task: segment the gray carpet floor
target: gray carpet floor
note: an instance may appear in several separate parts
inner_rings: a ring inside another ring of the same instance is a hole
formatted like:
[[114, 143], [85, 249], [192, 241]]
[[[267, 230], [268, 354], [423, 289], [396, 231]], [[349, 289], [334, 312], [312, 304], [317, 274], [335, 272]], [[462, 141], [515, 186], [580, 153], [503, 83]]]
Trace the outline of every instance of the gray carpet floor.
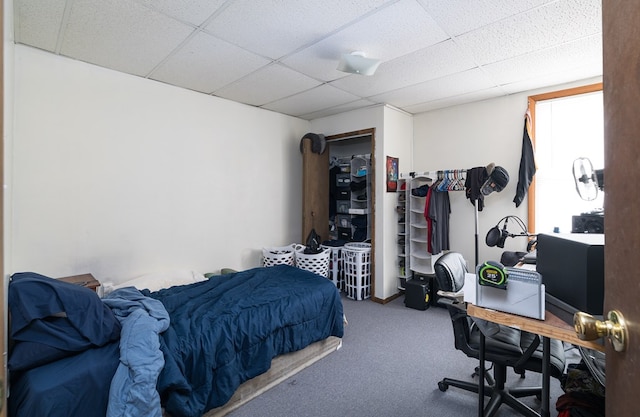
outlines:
[[[367, 300], [356, 301], [343, 297], [344, 310], [349, 323], [345, 330], [342, 348], [324, 358], [229, 414], [232, 417], [249, 417], [272, 416], [286, 417], [377, 416], [477, 416], [477, 395], [452, 387], [445, 392], [439, 391], [437, 383], [444, 377], [477, 381], [470, 377], [478, 363], [454, 348], [452, 327], [447, 309], [432, 307], [424, 311], [406, 308], [403, 296], [384, 305]], [[507, 384], [527, 386], [540, 385], [540, 374], [530, 373], [523, 380], [510, 369]], [[555, 402], [562, 391], [558, 380], [552, 378], [550, 405], [552, 417], [556, 417]], [[504, 404], [497, 413], [497, 417], [509, 417], [519, 415]], [[568, 350], [567, 363], [579, 363], [579, 357], [575, 350]], [[532, 397], [523, 401], [533, 408], [539, 410], [539, 401]]]

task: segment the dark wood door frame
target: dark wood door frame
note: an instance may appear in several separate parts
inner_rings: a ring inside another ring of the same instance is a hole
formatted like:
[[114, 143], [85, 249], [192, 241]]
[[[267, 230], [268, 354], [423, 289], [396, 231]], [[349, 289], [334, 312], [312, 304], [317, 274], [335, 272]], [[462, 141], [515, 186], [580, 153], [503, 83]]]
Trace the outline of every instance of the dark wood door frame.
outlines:
[[375, 127], [333, 135], [326, 136], [327, 148], [322, 155], [315, 154], [310, 151], [309, 141], [305, 141], [303, 148], [303, 197], [302, 234], [303, 244], [312, 229], [316, 230], [324, 240], [329, 234], [329, 214], [328, 210], [329, 186], [329, 156], [331, 145], [346, 140], [367, 137], [371, 137], [371, 211], [369, 220], [371, 229], [371, 243], [372, 247], [371, 258], [371, 298], [375, 301], [375, 251], [375, 194], [376, 174], [375, 167], [376, 163], [375, 156]]
[[375, 168], [376, 164], [375, 153], [375, 127], [361, 130], [332, 135], [326, 137], [328, 147], [330, 147], [332, 143], [337, 143], [344, 140], [359, 138], [370, 136], [371, 140], [371, 147], [370, 151], [371, 159], [371, 202], [370, 215], [368, 220], [371, 228], [371, 300], [380, 302], [381, 301], [374, 296], [375, 292], [375, 214], [376, 178], [376, 172]]

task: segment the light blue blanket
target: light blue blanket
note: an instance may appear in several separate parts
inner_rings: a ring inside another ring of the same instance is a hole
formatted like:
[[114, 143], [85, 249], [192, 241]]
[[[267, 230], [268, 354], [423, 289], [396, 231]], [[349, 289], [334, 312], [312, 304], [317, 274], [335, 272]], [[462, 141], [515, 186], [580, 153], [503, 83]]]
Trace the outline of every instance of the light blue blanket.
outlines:
[[122, 326], [120, 345], [120, 363], [112, 380], [110, 390], [107, 417], [162, 417], [162, 413], [159, 395], [156, 388], [158, 376], [164, 365], [164, 357], [160, 348], [159, 335], [169, 327], [169, 316], [163, 304], [159, 301], [145, 296], [133, 287], [126, 287], [114, 291], [103, 300], [106, 305], [110, 307]]

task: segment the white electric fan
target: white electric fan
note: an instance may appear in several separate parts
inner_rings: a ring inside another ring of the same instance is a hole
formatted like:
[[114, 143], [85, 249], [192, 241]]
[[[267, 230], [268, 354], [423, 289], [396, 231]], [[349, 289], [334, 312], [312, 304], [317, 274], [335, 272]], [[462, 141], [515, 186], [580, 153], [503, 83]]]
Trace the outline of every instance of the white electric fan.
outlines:
[[577, 192], [582, 199], [586, 201], [592, 201], [596, 199], [598, 195], [598, 191], [604, 191], [604, 169], [594, 170], [591, 161], [587, 158], [581, 157], [574, 160], [573, 165], [573, 174]]

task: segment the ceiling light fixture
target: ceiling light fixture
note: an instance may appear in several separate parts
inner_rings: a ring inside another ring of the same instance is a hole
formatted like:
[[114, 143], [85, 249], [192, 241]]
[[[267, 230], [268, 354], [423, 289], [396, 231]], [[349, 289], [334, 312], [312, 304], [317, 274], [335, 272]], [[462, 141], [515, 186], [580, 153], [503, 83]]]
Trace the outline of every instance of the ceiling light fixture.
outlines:
[[365, 53], [361, 51], [356, 51], [349, 54], [342, 54], [341, 59], [338, 65], [337, 70], [348, 73], [364, 75], [373, 75], [381, 62], [379, 59], [366, 58]]

